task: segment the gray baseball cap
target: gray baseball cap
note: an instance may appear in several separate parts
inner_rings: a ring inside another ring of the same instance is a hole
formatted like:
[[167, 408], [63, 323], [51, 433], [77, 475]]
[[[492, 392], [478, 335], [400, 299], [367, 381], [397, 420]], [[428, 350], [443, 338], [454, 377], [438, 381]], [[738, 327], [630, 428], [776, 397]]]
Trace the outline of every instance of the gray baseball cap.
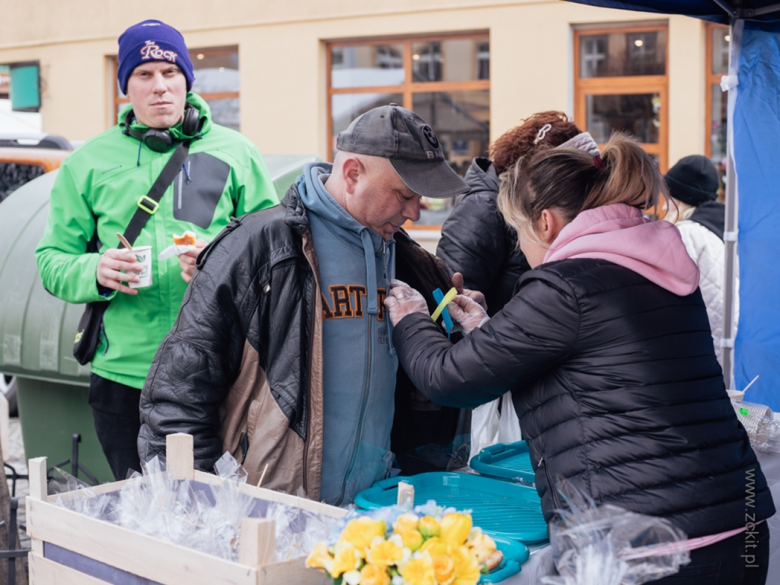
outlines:
[[406, 185], [418, 195], [435, 198], [447, 198], [467, 192], [469, 187], [451, 167], [444, 156], [441, 145], [431, 127], [416, 113], [392, 103], [368, 111], [357, 118], [337, 138], [337, 150], [387, 158]]

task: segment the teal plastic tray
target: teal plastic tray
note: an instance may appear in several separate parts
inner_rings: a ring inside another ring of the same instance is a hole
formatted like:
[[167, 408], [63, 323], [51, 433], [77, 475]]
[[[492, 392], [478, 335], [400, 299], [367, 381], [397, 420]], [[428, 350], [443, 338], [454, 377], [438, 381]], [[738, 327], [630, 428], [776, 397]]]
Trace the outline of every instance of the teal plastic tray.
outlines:
[[479, 454], [471, 460], [470, 465], [472, 469], [485, 476], [534, 485], [535, 477], [526, 441], [519, 441], [514, 443], [500, 443], [482, 449]]
[[355, 505], [366, 510], [397, 504], [397, 484], [402, 481], [414, 486], [416, 504], [423, 504], [429, 500], [435, 500], [438, 505], [472, 510], [473, 523], [492, 537], [504, 538], [525, 543], [534, 543], [547, 540], [547, 527], [542, 514], [540, 500], [534, 488], [476, 475], [444, 472], [432, 472], [409, 477], [395, 477], [380, 481], [370, 488], [359, 493], [355, 499]]

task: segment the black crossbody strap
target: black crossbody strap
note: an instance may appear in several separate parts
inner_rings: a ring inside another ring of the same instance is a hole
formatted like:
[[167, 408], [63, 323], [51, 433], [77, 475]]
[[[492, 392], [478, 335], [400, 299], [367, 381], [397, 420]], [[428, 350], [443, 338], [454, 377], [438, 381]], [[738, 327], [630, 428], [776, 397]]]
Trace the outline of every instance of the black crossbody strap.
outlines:
[[[135, 242], [149, 218], [157, 212], [160, 200], [169, 186], [178, 174], [188, 155], [189, 141], [183, 141], [178, 144], [173, 154], [152, 186], [148, 194], [141, 197], [137, 202], [137, 208], [123, 235], [131, 245]], [[121, 243], [118, 248], [124, 248]]]

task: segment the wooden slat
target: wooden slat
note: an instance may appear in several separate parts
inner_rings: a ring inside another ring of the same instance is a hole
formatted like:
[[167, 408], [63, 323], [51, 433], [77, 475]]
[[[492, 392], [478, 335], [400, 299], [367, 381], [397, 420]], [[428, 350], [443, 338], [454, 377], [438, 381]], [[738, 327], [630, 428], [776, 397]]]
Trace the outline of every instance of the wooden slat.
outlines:
[[275, 553], [275, 520], [260, 518], [243, 518], [241, 525], [241, 536], [238, 562], [249, 567], [259, 567], [273, 562]]
[[61, 564], [49, 560], [37, 554], [30, 553], [28, 556], [30, 585], [105, 585], [106, 582]]
[[[122, 480], [124, 481], [102, 484], [89, 487], [89, 491], [94, 495], [98, 495], [120, 491], [128, 480]], [[84, 491], [80, 490], [76, 490], [57, 494], [53, 494], [47, 497], [46, 501], [54, 503], [59, 499], [64, 502], [86, 497]]]
[[333, 581], [327, 577], [324, 571], [305, 567], [305, 557], [301, 557], [296, 559], [284, 562], [270, 564], [258, 569], [258, 585], [332, 585]]
[[28, 498], [27, 521], [28, 533], [34, 538], [57, 545], [126, 571], [166, 585], [179, 585], [184, 582], [190, 585], [257, 585], [257, 570], [240, 564], [231, 562], [138, 533], [127, 529], [85, 516], [47, 502]]
[[47, 497], [47, 457], [39, 457], [28, 460], [29, 498], [40, 500], [45, 500]]
[[[294, 496], [284, 493], [245, 484], [240, 485], [241, 492], [259, 499], [287, 504], [293, 506], [331, 517], [338, 518], [344, 517], [348, 512], [347, 510], [319, 502]], [[194, 473], [194, 480], [211, 485], [218, 485], [222, 482], [217, 476], [196, 470]]]
[[194, 440], [192, 435], [183, 433], [174, 433], [166, 436], [166, 462], [167, 470], [173, 480], [192, 480], [194, 477]]
[[411, 510], [414, 506], [415, 491], [413, 485], [405, 482], [398, 482], [397, 506], [407, 507]]
[[38, 555], [42, 556], [44, 555], [43, 542], [37, 539], [31, 539], [31, 552]]
[[[275, 491], [248, 485], [243, 483], [239, 489], [248, 495], [260, 499], [287, 504], [327, 516], [337, 518], [345, 516], [348, 512], [341, 508]], [[96, 495], [120, 491], [127, 481], [109, 483], [89, 488], [92, 493]], [[195, 470], [193, 474], [194, 481], [210, 485], [219, 486], [222, 480], [213, 474]], [[65, 501], [86, 497], [84, 492], [80, 490], [48, 496], [47, 501], [54, 503], [58, 497]]]

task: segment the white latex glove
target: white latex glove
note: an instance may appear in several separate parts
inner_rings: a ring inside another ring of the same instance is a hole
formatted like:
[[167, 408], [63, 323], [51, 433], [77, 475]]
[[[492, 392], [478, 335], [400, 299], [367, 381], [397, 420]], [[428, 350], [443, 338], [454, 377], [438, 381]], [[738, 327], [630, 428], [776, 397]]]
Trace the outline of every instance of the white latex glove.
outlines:
[[448, 309], [450, 316], [455, 323], [459, 325], [464, 334], [468, 334], [473, 330], [480, 327], [489, 321], [490, 319], [485, 309], [478, 303], [466, 296], [462, 295], [457, 295], [448, 305]]
[[389, 312], [391, 321], [394, 326], [404, 317], [413, 313], [422, 313], [429, 316], [427, 303], [421, 293], [412, 288], [407, 284], [399, 280], [393, 279], [391, 282], [391, 287], [384, 302]]

